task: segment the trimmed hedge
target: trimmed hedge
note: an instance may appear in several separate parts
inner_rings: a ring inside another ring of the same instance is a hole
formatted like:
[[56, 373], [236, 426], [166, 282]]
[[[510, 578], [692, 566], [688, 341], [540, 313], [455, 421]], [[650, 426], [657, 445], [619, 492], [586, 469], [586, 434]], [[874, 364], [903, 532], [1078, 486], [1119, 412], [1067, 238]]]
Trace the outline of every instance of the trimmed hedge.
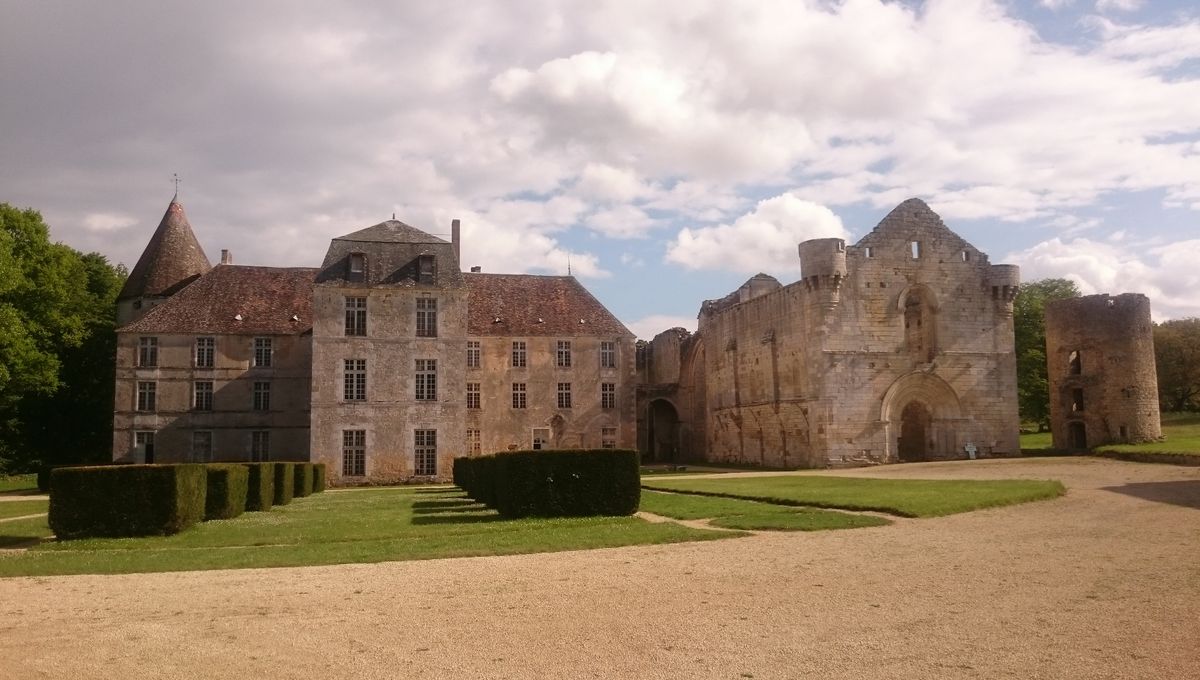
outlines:
[[637, 511], [640, 500], [639, 456], [636, 451], [599, 449], [595, 450], [550, 450], [506, 452], [484, 457], [455, 459], [454, 471], [456, 483], [474, 499], [496, 509], [502, 516], [515, 518], [533, 516], [544, 517], [608, 515], [630, 515]]
[[242, 464], [248, 470], [247, 492], [245, 510], [250, 512], [263, 511], [269, 511], [274, 503], [275, 473], [277, 463], [246, 463]]
[[52, 470], [63, 467], [102, 467], [118, 465], [128, 465], [132, 464], [124, 461], [100, 461], [98, 462], [84, 462], [43, 465], [38, 468], [37, 473], [37, 487], [39, 491], [48, 492], [50, 488], [50, 479]]
[[313, 493], [320, 493], [326, 491], [327, 475], [326, 463], [315, 463], [313, 466]]
[[294, 493], [294, 471], [296, 467], [294, 463], [289, 463], [281, 462], [274, 465], [274, 488], [273, 505], [285, 505], [291, 503]]
[[247, 503], [249, 470], [245, 466], [237, 464], [209, 464], [205, 466], [207, 473], [207, 488], [204, 520], [236, 518], [245, 511]]
[[177, 465], [133, 465], [56, 468], [50, 475], [49, 525], [61, 540], [93, 537], [122, 537], [175, 534], [199, 522], [205, 517], [207, 473], [203, 464]]
[[312, 463], [296, 463], [294, 466], [294, 488], [293, 495], [297, 498], [306, 497], [312, 494], [313, 490], [313, 467]]

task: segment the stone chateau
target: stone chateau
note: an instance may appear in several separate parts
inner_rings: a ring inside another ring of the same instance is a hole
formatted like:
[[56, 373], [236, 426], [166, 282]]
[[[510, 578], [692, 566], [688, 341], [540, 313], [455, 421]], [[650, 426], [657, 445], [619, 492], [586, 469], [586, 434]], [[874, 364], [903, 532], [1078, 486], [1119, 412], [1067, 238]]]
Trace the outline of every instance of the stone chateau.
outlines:
[[987, 256], [949, 230], [921, 200], [906, 200], [856, 245], [824, 238], [798, 244], [803, 277], [787, 286], [762, 273], [722, 299], [703, 302], [696, 334], [674, 328], [635, 348], [635, 337], [573, 277], [494, 274], [460, 270], [458, 221], [448, 242], [393, 219], [334, 239], [319, 269], [236, 266], [226, 250], [212, 267], [178, 202], [173, 199], [120, 295], [113, 459], [143, 462], [230, 460], [310, 460], [328, 463], [332, 482], [348, 484], [448, 478], [453, 457], [517, 448], [639, 448], [648, 460], [736, 462], [785, 467], [830, 467], [1016, 453], [1018, 428], [1012, 304], [1019, 282], [1017, 266], [989, 264]]
[[114, 459], [141, 462], [233, 460], [310, 460], [327, 463], [331, 481], [344, 484], [449, 478], [453, 457], [508, 449], [635, 447], [635, 337], [572, 277], [465, 273], [459, 267], [459, 224], [454, 221], [450, 243], [393, 219], [334, 239], [320, 268], [282, 268], [233, 265], [227, 250], [213, 267], [198, 243], [181, 204], [173, 200], [119, 296]]

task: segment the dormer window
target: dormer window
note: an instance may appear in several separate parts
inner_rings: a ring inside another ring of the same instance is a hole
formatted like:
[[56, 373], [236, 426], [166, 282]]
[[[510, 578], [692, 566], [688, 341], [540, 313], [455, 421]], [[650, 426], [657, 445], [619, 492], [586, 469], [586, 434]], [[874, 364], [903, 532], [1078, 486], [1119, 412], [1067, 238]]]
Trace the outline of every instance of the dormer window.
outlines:
[[365, 279], [366, 257], [364, 253], [350, 253], [348, 260], [348, 274], [347, 279], [350, 281], [362, 281]]
[[422, 284], [434, 284], [436, 277], [435, 259], [433, 255], [425, 254], [418, 257], [418, 282]]

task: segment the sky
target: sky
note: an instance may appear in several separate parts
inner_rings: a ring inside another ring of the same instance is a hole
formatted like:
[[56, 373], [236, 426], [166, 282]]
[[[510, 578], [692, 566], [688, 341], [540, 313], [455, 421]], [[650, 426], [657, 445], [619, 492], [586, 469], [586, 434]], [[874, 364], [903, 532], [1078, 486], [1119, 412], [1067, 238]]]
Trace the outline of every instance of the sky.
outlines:
[[574, 274], [642, 339], [676, 325], [694, 329], [701, 300], [721, 297], [760, 271], [788, 283], [799, 278], [798, 242], [833, 235], [856, 241], [905, 198], [921, 197], [958, 233], [998, 263], [1020, 264], [1023, 278], [1070, 277], [1085, 294], [1139, 292], [1150, 296], [1156, 320], [1200, 316], [1200, 5], [1146, 0], [913, 1], [691, 0], [552, 2], [548, 0], [320, 2], [0, 2], [0, 202], [41, 210], [54, 239], [132, 267], [176, 191], [210, 260], [229, 248], [238, 264], [317, 267], [331, 239], [393, 217], [448, 239], [451, 218], [463, 220], [463, 265], [499, 273]]

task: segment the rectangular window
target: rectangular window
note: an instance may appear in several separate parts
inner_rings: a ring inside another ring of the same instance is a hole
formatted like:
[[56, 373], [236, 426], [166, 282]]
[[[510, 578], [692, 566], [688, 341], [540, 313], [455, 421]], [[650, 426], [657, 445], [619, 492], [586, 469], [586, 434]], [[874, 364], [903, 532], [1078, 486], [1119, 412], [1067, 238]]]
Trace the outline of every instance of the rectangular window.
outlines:
[[600, 342], [600, 364], [601, 368], [616, 368], [616, 351], [615, 342]]
[[367, 297], [345, 297], [345, 335], [349, 337], [352, 336], [367, 336]]
[[616, 407], [616, 387], [615, 383], [601, 383], [601, 407], [604, 409], [612, 409]]
[[192, 433], [191, 462], [204, 463], [212, 461], [212, 431], [195, 431]]
[[921, 256], [921, 245], [919, 241], [910, 241], [910, 251], [912, 259], [919, 259]]
[[156, 383], [152, 381], [139, 381], [137, 384], [137, 411], [156, 411]]
[[258, 411], [265, 411], [270, 410], [271, 384], [269, 381], [254, 381], [253, 390], [252, 409]]
[[547, 428], [533, 428], [532, 445], [532, 450], [541, 450], [547, 447], [550, 437], [550, 430]]
[[617, 427], [603, 427], [601, 430], [601, 448], [610, 449], [616, 448], [617, 432]]
[[526, 343], [523, 341], [514, 341], [512, 344], [512, 368], [522, 368], [526, 367]]
[[481, 408], [481, 398], [480, 383], [466, 383], [466, 407], [469, 409], [477, 409]]
[[432, 429], [419, 429], [414, 431], [414, 474], [420, 476], [435, 476], [437, 472], [437, 431]]
[[195, 342], [194, 357], [196, 368], [213, 368], [215, 363], [215, 338], [211, 337], [198, 337]]
[[467, 429], [466, 432], [467, 446], [468, 454], [474, 456], [481, 455], [481, 431], [478, 429]]
[[1070, 352], [1068, 359], [1069, 365], [1069, 374], [1074, 375], [1080, 375], [1082, 366], [1081, 361], [1081, 355], [1079, 351], [1075, 350]]
[[526, 383], [512, 383], [512, 407], [515, 409], [523, 409], [527, 407], [526, 396]]
[[556, 366], [560, 368], [567, 368], [571, 367], [571, 341], [557, 341], [556, 360]]
[[436, 359], [416, 359], [415, 364], [415, 399], [419, 401], [436, 401], [437, 397]]
[[135, 462], [153, 463], [154, 459], [154, 445], [155, 431], [138, 431], [134, 433], [135, 458]]
[[343, 397], [344, 401], [366, 401], [367, 382], [366, 359], [345, 359], [344, 364], [344, 390]]
[[360, 477], [365, 475], [365, 430], [343, 430], [342, 467], [342, 476], [353, 477]]
[[561, 409], [567, 409], [571, 408], [571, 383], [563, 383], [559, 382], [557, 386], [557, 407]]
[[365, 278], [366, 258], [364, 254], [360, 253], [351, 253], [348, 257], [348, 273], [347, 280], [352, 281], [363, 281]]
[[258, 367], [269, 367], [272, 365], [273, 343], [273, 339], [268, 337], [253, 338], [253, 366]]
[[418, 258], [418, 282], [424, 284], [434, 284], [436, 280], [436, 272], [435, 259], [433, 255], [420, 255]]
[[140, 337], [138, 351], [138, 367], [156, 367], [158, 364], [158, 337]]
[[869, 259], [873, 257], [874, 253], [873, 252], [873, 248], [870, 246], [866, 246], [864, 249], [864, 256]]
[[436, 298], [418, 298], [416, 301], [416, 337], [437, 337], [437, 302]]
[[1082, 412], [1084, 409], [1084, 403], [1083, 388], [1074, 388], [1072, 391], [1072, 404], [1071, 408], [1072, 412]]
[[214, 385], [212, 381], [194, 381], [193, 400], [193, 409], [200, 411], [211, 411], [213, 408], [213, 387]]
[[467, 341], [467, 368], [480, 368], [481, 364], [481, 343], [478, 341]]
[[252, 431], [251, 451], [250, 460], [253, 462], [266, 462], [270, 460], [270, 431]]

